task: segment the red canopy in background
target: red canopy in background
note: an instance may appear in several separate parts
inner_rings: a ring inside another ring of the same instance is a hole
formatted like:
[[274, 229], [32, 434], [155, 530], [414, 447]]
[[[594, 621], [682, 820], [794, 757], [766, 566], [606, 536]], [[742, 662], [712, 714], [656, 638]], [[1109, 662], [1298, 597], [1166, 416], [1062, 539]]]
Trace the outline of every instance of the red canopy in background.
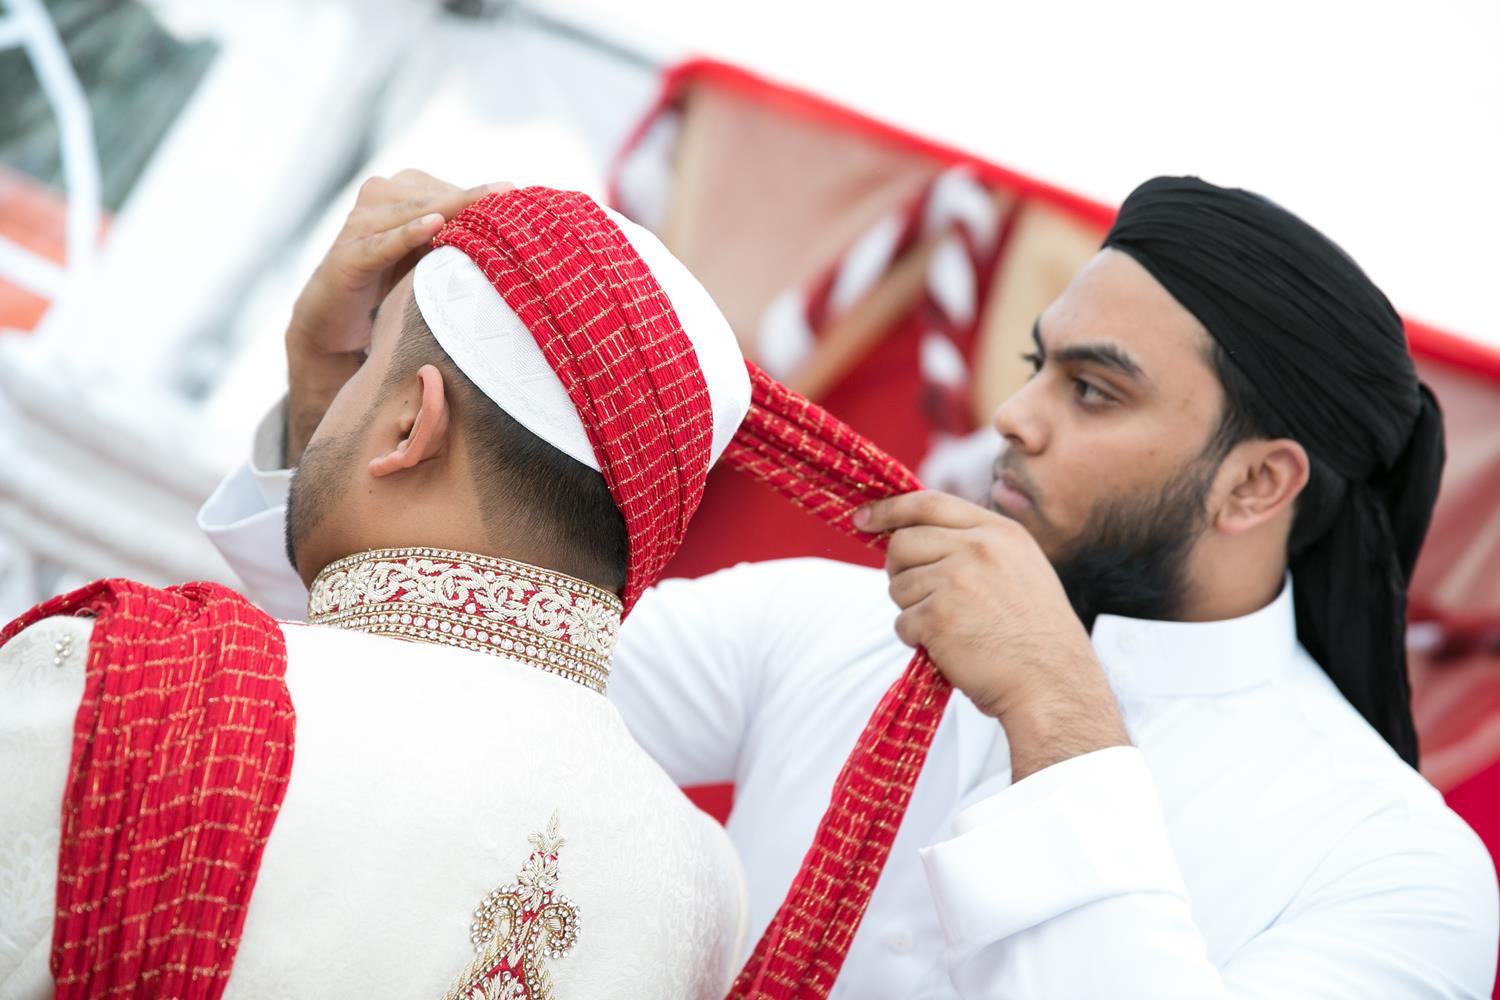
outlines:
[[[985, 480], [995, 441], [985, 428], [993, 408], [1026, 378], [1020, 361], [1033, 320], [1095, 251], [1115, 210], [720, 62], [692, 61], [667, 73], [660, 100], [621, 153], [613, 174], [613, 201], [649, 227], [697, 274], [724, 310], [750, 357], [863, 432], [934, 485], [963, 493]], [[1446, 412], [1449, 458], [1433, 526], [1412, 587], [1412, 680], [1424, 771], [1500, 855], [1500, 571], [1500, 353], [1408, 319], [1411, 352]], [[695, 576], [745, 560], [812, 554], [874, 565], [879, 558], [741, 477], [716, 472], [672, 574]], [[727, 789], [698, 795], [720, 817], [728, 811]]]

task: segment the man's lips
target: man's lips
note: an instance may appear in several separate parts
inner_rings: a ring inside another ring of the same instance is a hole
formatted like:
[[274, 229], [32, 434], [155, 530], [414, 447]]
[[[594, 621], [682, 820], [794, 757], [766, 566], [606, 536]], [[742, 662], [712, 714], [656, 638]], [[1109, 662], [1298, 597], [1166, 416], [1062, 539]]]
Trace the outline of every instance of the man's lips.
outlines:
[[1031, 498], [1020, 486], [1009, 471], [1002, 471], [997, 475], [990, 492], [991, 499], [1000, 510], [1012, 514], [1018, 514], [1032, 509], [1034, 504]]

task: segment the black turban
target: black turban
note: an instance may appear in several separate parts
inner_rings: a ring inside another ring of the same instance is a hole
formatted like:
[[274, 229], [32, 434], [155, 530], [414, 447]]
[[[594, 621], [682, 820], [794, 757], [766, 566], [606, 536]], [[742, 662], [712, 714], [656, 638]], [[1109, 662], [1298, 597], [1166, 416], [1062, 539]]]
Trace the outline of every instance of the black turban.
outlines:
[[1248, 191], [1220, 188], [1196, 178], [1159, 177], [1142, 184], [1126, 200], [1103, 245], [1129, 254], [1202, 323], [1265, 402], [1263, 430], [1295, 440], [1336, 475], [1345, 487], [1340, 507], [1325, 533], [1291, 557], [1299, 640], [1351, 703], [1407, 762], [1417, 764], [1404, 643], [1407, 589], [1437, 494], [1445, 452], [1441, 414], [1431, 393], [1417, 378], [1398, 313], [1352, 259], [1326, 237], [1278, 205]]

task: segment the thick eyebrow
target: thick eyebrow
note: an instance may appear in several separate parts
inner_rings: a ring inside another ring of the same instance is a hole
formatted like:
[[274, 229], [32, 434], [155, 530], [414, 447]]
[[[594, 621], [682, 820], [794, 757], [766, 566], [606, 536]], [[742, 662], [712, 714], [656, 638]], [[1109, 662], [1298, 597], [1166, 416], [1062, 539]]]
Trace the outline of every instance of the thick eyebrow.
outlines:
[[1146, 382], [1150, 381], [1137, 363], [1124, 351], [1112, 344], [1087, 344], [1073, 345], [1048, 353], [1040, 337], [1039, 319], [1033, 323], [1032, 335], [1038, 354], [1044, 358], [1050, 357], [1061, 363], [1091, 363], [1111, 370], [1130, 379]]

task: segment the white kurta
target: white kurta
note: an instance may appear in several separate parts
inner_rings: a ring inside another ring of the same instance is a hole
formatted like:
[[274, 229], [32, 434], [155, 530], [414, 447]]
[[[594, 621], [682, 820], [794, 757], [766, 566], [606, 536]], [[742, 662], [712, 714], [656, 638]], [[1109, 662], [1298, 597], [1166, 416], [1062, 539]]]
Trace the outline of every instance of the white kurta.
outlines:
[[[468, 935], [474, 909], [490, 891], [513, 882], [533, 849], [528, 840], [557, 811], [561, 836], [557, 890], [577, 903], [581, 916], [578, 943], [567, 956], [547, 960], [560, 998], [721, 997], [744, 945], [744, 884], [732, 846], [717, 823], [696, 809], [632, 739], [614, 707], [598, 693], [509, 658], [316, 626], [286, 624], [287, 682], [297, 717], [292, 780], [267, 844], [226, 997], [242, 1000], [300, 997], [436, 998], [444, 995], [474, 956]], [[0, 806], [0, 998], [50, 998], [49, 956], [57, 863], [59, 818], [91, 622], [56, 617], [34, 625], [0, 651], [0, 768], [6, 792]], [[73, 649], [60, 667], [53, 663], [57, 640], [73, 635]]]
[[[1289, 587], [1272, 605], [1243, 619], [1194, 625], [1100, 617], [1092, 637], [1136, 745], [1084, 755], [1011, 784], [1004, 734], [960, 696], [950, 706], [834, 995], [849, 998], [1327, 998], [1489, 997], [1500, 937], [1495, 872], [1480, 841], [1350, 707], [1297, 642]], [[896, 615], [882, 573], [816, 559], [737, 567], [696, 581], [668, 581], [643, 598], [621, 631], [610, 696], [641, 743], [678, 783], [736, 782], [736, 805], [728, 826], [750, 880], [752, 942], [778, 906], [811, 838], [839, 767], [880, 696], [910, 657], [891, 629]], [[269, 548], [287, 473], [275, 471], [278, 413], [261, 429], [256, 468], [239, 469], [204, 508], [200, 523], [271, 607], [293, 607], [301, 588], [286, 566], [244, 559]]]

